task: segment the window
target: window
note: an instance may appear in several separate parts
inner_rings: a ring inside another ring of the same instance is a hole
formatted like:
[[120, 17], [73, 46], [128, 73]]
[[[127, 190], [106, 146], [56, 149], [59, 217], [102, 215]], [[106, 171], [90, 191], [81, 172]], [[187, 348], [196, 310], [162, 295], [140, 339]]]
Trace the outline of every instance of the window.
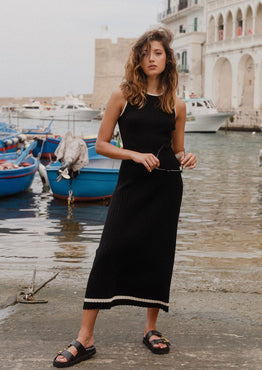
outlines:
[[197, 32], [198, 23], [198, 19], [196, 16], [194, 19], [194, 32]]
[[67, 109], [73, 109], [73, 105], [69, 105], [68, 104]]
[[224, 27], [225, 26], [221, 25], [220, 24], [218, 32], [219, 34], [219, 41], [222, 41], [224, 38]]
[[188, 4], [188, 1], [186, 0], [179, 0], [178, 10], [183, 10], [181, 9], [187, 8]]
[[187, 51], [183, 51], [182, 54], [182, 65], [184, 65], [182, 66], [187, 65]]
[[180, 25], [179, 28], [179, 32], [182, 33], [186, 33], [186, 31], [183, 27], [183, 25]]

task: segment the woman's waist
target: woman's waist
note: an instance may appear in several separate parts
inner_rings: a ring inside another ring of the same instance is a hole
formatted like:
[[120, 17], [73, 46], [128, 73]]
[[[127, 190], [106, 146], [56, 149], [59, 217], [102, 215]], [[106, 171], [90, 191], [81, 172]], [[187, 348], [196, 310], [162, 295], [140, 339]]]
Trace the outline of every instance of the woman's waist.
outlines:
[[172, 150], [171, 145], [171, 141], [167, 141], [145, 142], [146, 140], [145, 141], [140, 143], [136, 142], [127, 143], [123, 142], [123, 148], [125, 149], [143, 153], [151, 153], [157, 156], [159, 152], [159, 151], [163, 151], [163, 147], [166, 151], [166, 149]]
[[[173, 170], [178, 171], [180, 168], [180, 163], [176, 157], [174, 153], [170, 143], [166, 143], [153, 151], [145, 151], [140, 150], [140, 152], [145, 153], [152, 153], [158, 158], [160, 163], [159, 168], [159, 169], [164, 170]], [[135, 173], [138, 174], [148, 173], [148, 171], [142, 163], [138, 163], [132, 160], [123, 160], [121, 164], [121, 170], [123, 171], [127, 170]]]

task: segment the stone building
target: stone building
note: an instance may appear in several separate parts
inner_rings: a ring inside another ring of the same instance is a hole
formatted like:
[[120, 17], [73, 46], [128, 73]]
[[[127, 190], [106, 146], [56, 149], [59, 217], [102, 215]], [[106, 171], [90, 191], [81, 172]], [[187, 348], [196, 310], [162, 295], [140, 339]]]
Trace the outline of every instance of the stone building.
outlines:
[[117, 88], [123, 79], [124, 71], [124, 67], [133, 43], [135, 39], [118, 38], [116, 44], [109, 39], [95, 39], [95, 75], [94, 88], [92, 100], [92, 106], [103, 110], [113, 90]]
[[160, 21], [174, 32], [175, 38], [174, 47], [180, 68], [180, 96], [183, 89], [212, 99], [220, 110], [229, 110], [234, 111], [234, 121], [228, 124], [233, 128], [261, 129], [262, 123], [262, 0], [163, 0], [164, 10], [158, 17]]
[[233, 108], [234, 109], [257, 110], [262, 108], [262, 0], [246, 0], [242, 1], [236, 0], [207, 0], [207, 33], [206, 54], [205, 61], [206, 65], [205, 86], [205, 94], [212, 97], [215, 103], [223, 109]]
[[179, 86], [178, 93], [181, 97], [186, 90], [189, 93], [194, 93], [200, 96], [204, 95], [204, 59], [206, 35], [206, 13], [205, 0], [167, 0], [163, 1], [163, 12], [158, 14], [158, 21], [170, 29], [173, 33], [175, 38], [173, 46], [177, 59], [179, 75]]

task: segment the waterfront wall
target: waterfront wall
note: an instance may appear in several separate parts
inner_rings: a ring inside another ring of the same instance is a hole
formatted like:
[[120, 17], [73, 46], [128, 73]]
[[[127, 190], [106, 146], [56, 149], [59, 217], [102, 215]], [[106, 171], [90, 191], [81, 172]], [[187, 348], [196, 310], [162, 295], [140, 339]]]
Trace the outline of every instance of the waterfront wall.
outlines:
[[221, 129], [227, 130], [226, 129], [230, 130], [247, 131], [262, 131], [262, 110], [237, 110], [239, 111], [235, 111], [234, 115], [224, 123]]

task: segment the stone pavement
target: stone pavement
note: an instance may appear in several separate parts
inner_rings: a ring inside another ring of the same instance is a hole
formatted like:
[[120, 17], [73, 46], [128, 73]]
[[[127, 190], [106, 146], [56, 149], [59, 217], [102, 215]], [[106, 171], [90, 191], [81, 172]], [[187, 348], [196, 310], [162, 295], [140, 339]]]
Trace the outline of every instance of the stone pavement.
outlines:
[[[161, 356], [152, 354], [142, 343], [143, 330], [146, 310], [142, 308], [123, 306], [100, 312], [97, 321], [95, 335], [97, 354], [91, 359], [73, 367], [74, 369], [115, 370], [133, 369], [138, 370], [157, 369], [177, 370], [182, 369], [207, 370], [218, 369], [237, 369], [260, 370], [262, 362], [262, 336], [261, 315], [262, 299], [260, 294], [212, 292], [205, 291], [193, 292], [172, 290], [171, 295], [173, 300], [169, 313], [160, 312], [158, 323], [158, 329], [172, 342], [170, 354]], [[45, 304], [19, 304], [0, 311], [1, 315], [7, 315], [0, 323], [1, 352], [0, 350], [1, 369], [34, 369], [41, 370], [53, 368], [52, 361], [57, 352], [65, 347], [71, 340], [75, 338], [80, 324], [84, 283], [80, 284], [74, 279], [67, 280], [66, 286], [58, 279], [51, 282], [37, 294], [37, 298], [47, 298], [49, 302]], [[1, 298], [15, 295], [18, 289], [2, 281], [0, 285]]]

